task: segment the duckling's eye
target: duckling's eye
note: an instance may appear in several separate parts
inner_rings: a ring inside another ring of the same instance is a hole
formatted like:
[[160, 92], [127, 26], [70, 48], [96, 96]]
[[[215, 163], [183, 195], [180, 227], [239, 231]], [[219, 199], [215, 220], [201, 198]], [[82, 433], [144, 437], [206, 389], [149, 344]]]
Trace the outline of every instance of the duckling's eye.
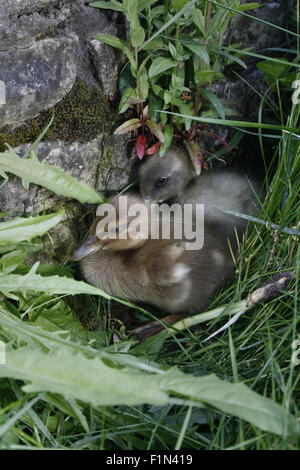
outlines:
[[162, 186], [166, 184], [168, 180], [168, 177], [162, 177], [158, 179], [155, 183], [156, 186], [158, 187]]

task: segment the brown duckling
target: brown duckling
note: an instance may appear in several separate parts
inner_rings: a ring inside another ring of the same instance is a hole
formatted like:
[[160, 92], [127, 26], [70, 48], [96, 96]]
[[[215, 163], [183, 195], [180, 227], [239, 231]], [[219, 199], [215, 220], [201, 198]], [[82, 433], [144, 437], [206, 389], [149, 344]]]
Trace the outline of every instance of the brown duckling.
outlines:
[[[130, 209], [136, 204], [141, 204], [145, 210], [140, 219], [141, 226], [148, 224], [150, 216], [149, 205], [144, 203], [139, 195], [126, 193], [127, 203], [129, 208], [127, 221], [122, 218], [119, 211], [121, 195], [108, 200], [116, 210], [116, 218], [106, 215], [102, 212], [102, 216], [97, 216], [93, 223], [88, 237], [73, 253], [73, 260], [80, 260], [83, 274], [86, 281], [114, 296], [124, 297], [136, 303], [151, 304], [169, 313], [190, 315], [200, 312], [209, 304], [216, 289], [224, 279], [232, 277], [234, 265], [227, 240], [227, 235], [210, 222], [205, 223], [203, 248], [195, 250], [187, 249], [184, 238], [175, 240], [171, 232], [171, 239], [153, 239], [147, 238], [150, 232], [150, 224], [145, 238], [141, 231], [136, 234], [130, 232], [129, 227], [134, 218], [130, 213]], [[233, 251], [237, 249], [232, 238]], [[178, 317], [169, 322], [167, 318], [168, 323], [173, 323]]]
[[[245, 230], [247, 224], [246, 220], [224, 212], [221, 209], [247, 214], [253, 214], [255, 207], [255, 197], [250, 185], [245, 177], [227, 169], [215, 171], [203, 171], [200, 176], [196, 176], [191, 161], [187, 154], [182, 148], [172, 145], [164, 157], [160, 157], [158, 153], [150, 157], [141, 166], [139, 173], [141, 195], [145, 201], [158, 202], [178, 203], [182, 204], [191, 203], [205, 204], [205, 219], [221, 225], [221, 229], [231, 235], [234, 225], [240, 234]], [[255, 190], [258, 191], [258, 186], [254, 184]]]

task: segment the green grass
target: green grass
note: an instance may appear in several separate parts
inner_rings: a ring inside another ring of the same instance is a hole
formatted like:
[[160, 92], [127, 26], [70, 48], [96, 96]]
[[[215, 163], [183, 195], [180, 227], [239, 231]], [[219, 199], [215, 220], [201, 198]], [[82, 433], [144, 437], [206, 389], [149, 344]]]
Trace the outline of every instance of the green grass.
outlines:
[[[300, 337], [299, 322], [299, 265], [300, 257], [299, 238], [285, 229], [299, 230], [300, 154], [300, 139], [283, 131], [270, 165], [266, 163], [266, 195], [259, 216], [266, 224], [250, 222], [241, 246], [234, 280], [219, 292], [208, 310], [241, 301], [279, 272], [291, 270], [296, 274], [284, 291], [269, 301], [259, 303], [252, 309], [244, 312], [236, 322], [209, 340], [204, 341], [228, 321], [227, 310], [219, 317], [189, 329], [160, 334], [140, 345], [126, 337], [129, 327], [112, 318], [117, 308], [127, 308], [128, 302], [105, 298], [90, 287], [71, 279], [73, 267], [35, 266], [31, 271], [23, 264], [24, 254], [40, 247], [36, 239], [30, 242], [31, 237], [43, 234], [47, 223], [51, 227], [53, 218], [36, 221], [34, 227], [26, 220], [31, 232], [21, 231], [24, 238], [9, 246], [0, 243], [0, 252], [5, 254], [0, 260], [3, 298], [0, 304], [0, 339], [7, 344], [7, 357], [13, 357], [15, 370], [7, 373], [0, 367], [0, 449], [112, 449], [116, 450], [163, 449], [255, 449], [259, 450], [300, 449], [300, 434], [290, 431], [289, 415], [300, 418], [300, 366], [292, 363], [293, 341]], [[210, 394], [202, 398], [201, 380], [214, 372], [221, 381], [215, 388], [243, 382], [248, 389], [235, 389], [242, 409], [238, 411], [222, 396], [219, 403], [210, 401]], [[300, 107], [292, 105], [280, 128], [298, 129]], [[250, 389], [271, 402], [260, 401], [262, 410], [253, 410], [253, 421], [247, 410]], [[146, 310], [136, 307], [137, 323], [157, 315], [156, 309]], [[84, 314], [82, 305], [72, 308], [73, 292], [85, 293]], [[73, 310], [81, 310], [81, 316], [88, 327], [101, 326], [98, 331], [89, 331], [79, 323]], [[265, 137], [260, 134], [257, 143], [263, 158]], [[271, 431], [273, 419], [279, 418], [281, 425], [276, 432]], [[30, 376], [30, 372], [40, 370], [39, 378]], [[123, 340], [112, 342], [115, 332]], [[291, 413], [278, 418], [281, 409]], [[43, 292], [40, 276], [45, 276]], [[176, 367], [185, 375], [177, 375]], [[261, 412], [263, 424], [257, 419]], [[2, 225], [3, 240], [7, 242]], [[152, 386], [154, 391], [145, 396]], [[271, 223], [279, 227], [276, 232]]]

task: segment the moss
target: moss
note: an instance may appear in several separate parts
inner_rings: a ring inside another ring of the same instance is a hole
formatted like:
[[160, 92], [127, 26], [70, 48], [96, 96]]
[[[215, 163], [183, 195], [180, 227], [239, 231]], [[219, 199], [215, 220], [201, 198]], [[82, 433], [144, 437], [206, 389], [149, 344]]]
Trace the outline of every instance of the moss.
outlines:
[[106, 147], [105, 150], [103, 157], [99, 163], [98, 170], [98, 172], [100, 175], [105, 173], [110, 167], [115, 155], [113, 147]]
[[18, 127], [6, 126], [0, 131], [0, 151], [6, 151], [5, 142], [14, 147], [23, 144], [33, 142], [40, 134], [47, 125], [54, 113], [54, 120], [50, 128], [44, 138], [44, 140], [58, 139], [73, 142], [75, 141], [84, 142], [91, 140], [106, 129], [112, 117], [108, 111], [106, 99], [102, 92], [96, 87], [89, 87], [79, 79], [76, 79], [72, 90], [58, 103], [53, 108], [42, 112], [35, 118], [27, 121]]

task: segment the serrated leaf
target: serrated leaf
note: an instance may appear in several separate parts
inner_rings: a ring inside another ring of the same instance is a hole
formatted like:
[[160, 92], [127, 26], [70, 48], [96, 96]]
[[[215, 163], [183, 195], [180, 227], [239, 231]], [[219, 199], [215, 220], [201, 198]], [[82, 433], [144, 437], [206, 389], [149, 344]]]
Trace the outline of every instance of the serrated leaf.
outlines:
[[[124, 361], [119, 353], [116, 358], [111, 354], [105, 353], [103, 357], [99, 356], [89, 358], [79, 352], [75, 353], [66, 347], [58, 347], [50, 354], [40, 349], [34, 350], [24, 347], [14, 351], [8, 351], [6, 355], [6, 364], [0, 367], [0, 377], [10, 377], [28, 382], [23, 388], [27, 393], [43, 392], [58, 393], [70, 400], [78, 400], [97, 406], [131, 405], [148, 404], [164, 405], [172, 402], [172, 394], [194, 401], [194, 406], [208, 405], [229, 415], [234, 415], [247, 421], [262, 430], [267, 431], [280, 435], [298, 435], [300, 426], [295, 417], [290, 414], [288, 410], [273, 401], [254, 392], [243, 384], [223, 381], [213, 374], [206, 376], [196, 377], [186, 374], [173, 367], [166, 371], [152, 365], [149, 372], [144, 372], [142, 361], [129, 360], [130, 356], [125, 354]], [[124, 370], [117, 364], [127, 366]]]
[[28, 291], [45, 292], [49, 294], [69, 294], [67, 295], [84, 294], [99, 295], [110, 300], [112, 298], [103, 291], [82, 281], [77, 281], [66, 277], [56, 276], [48, 276], [46, 277], [30, 272], [24, 276], [16, 274], [11, 274], [0, 276], [0, 291], [5, 292], [24, 292]]
[[166, 58], [163, 57], [159, 57], [155, 59], [154, 60], [149, 69], [149, 78], [152, 78], [169, 69], [175, 67], [178, 63], [179, 62]]
[[27, 253], [23, 250], [18, 250], [5, 254], [0, 260], [0, 271], [1, 271], [8, 274], [16, 269], [23, 262], [27, 255]]
[[0, 168], [7, 172], [12, 173], [22, 178], [29, 182], [42, 186], [59, 195], [69, 198], [73, 198], [82, 203], [88, 202], [91, 203], [99, 203], [104, 201], [96, 191], [85, 184], [77, 180], [65, 172], [53, 165], [45, 163], [40, 163], [37, 158], [21, 159], [11, 148], [6, 152], [0, 154]]
[[53, 214], [35, 217], [25, 218], [18, 217], [10, 221], [2, 222], [0, 224], [0, 246], [13, 245], [17, 244], [23, 241], [29, 241], [38, 236], [41, 236], [60, 222], [65, 214], [64, 209], [58, 212]]
[[120, 126], [115, 130], [114, 134], [117, 135], [126, 134], [124, 133], [130, 132], [140, 127], [141, 126], [141, 122], [140, 119], [136, 118], [135, 118], [128, 120]]

